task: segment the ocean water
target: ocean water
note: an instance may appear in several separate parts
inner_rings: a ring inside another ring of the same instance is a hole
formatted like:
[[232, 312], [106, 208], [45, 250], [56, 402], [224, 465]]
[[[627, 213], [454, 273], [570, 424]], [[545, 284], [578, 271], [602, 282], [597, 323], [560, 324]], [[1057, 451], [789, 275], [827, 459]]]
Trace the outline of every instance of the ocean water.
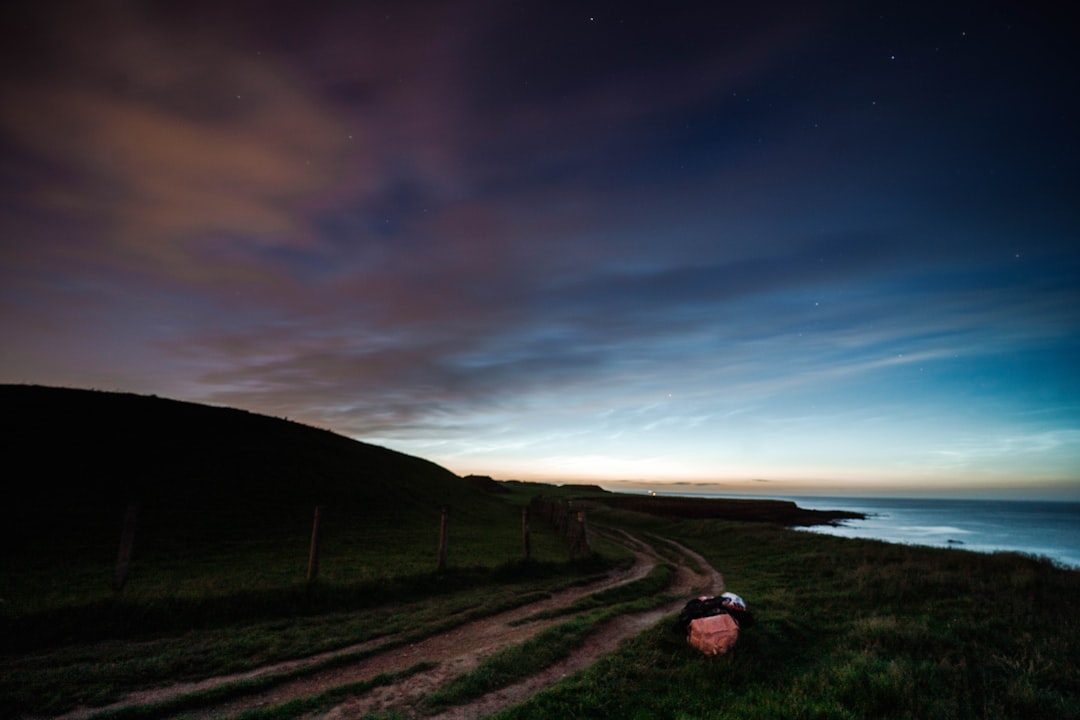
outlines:
[[957, 548], [981, 552], [1012, 551], [1047, 557], [1064, 566], [1080, 569], [1080, 503], [1068, 502], [831, 497], [786, 497], [807, 509], [848, 510], [867, 514], [866, 520], [847, 521], [838, 527], [816, 526], [806, 530], [846, 537], [876, 539], [898, 543]]

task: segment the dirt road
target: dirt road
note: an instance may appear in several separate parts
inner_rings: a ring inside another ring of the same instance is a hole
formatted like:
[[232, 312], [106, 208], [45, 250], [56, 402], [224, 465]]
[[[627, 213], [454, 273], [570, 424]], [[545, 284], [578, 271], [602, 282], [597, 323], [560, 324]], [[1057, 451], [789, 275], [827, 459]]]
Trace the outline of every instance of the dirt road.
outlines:
[[481, 718], [512, 706], [613, 651], [623, 639], [633, 636], [680, 608], [687, 596], [702, 593], [717, 594], [723, 590], [723, 578], [703, 558], [677, 543], [664, 540], [664, 556], [654, 546], [622, 532], [617, 539], [631, 549], [636, 559], [631, 567], [591, 584], [562, 591], [549, 598], [481, 619], [403, 646], [396, 635], [306, 658], [280, 663], [241, 673], [135, 693], [108, 708], [82, 709], [64, 715], [61, 720], [84, 720], [101, 711], [153, 704], [202, 692], [244, 680], [263, 678], [314, 666], [332, 657], [369, 651], [373, 654], [356, 662], [304, 676], [240, 698], [183, 713], [186, 718], [218, 718], [235, 716], [245, 711], [279, 705], [295, 698], [314, 696], [340, 685], [372, 679], [382, 674], [400, 672], [424, 662], [434, 666], [394, 684], [382, 686], [321, 713], [304, 717], [340, 720], [362, 717], [369, 712], [391, 710], [411, 716], [418, 701], [461, 674], [469, 671], [500, 649], [525, 641], [553, 625], [565, 621], [566, 617], [538, 620], [514, 626], [515, 622], [544, 611], [562, 608], [587, 595], [644, 577], [661, 561], [673, 563], [675, 572], [670, 591], [681, 599], [647, 612], [622, 615], [602, 626], [568, 658], [515, 685], [497, 690], [467, 705], [452, 708], [437, 718]]

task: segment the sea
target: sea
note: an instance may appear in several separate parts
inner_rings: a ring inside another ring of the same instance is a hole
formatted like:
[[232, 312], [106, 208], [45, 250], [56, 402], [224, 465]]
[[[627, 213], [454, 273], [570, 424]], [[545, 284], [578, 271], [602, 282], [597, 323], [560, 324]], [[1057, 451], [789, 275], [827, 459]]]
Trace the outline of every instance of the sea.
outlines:
[[1080, 502], [962, 499], [820, 497], [786, 497], [806, 509], [847, 510], [866, 514], [866, 519], [845, 521], [839, 526], [814, 526], [805, 530], [845, 537], [876, 539], [897, 543], [956, 548], [980, 552], [1011, 551], [1045, 557], [1064, 567], [1080, 569]]
[[[801, 529], [807, 531], [854, 538], [874, 539], [897, 543], [962, 549], [979, 552], [1012, 551], [1048, 558], [1062, 567], [1080, 570], [1080, 502], [970, 499], [810, 496], [763, 496], [759, 499], [792, 500], [802, 508], [820, 510], [846, 510], [865, 514], [865, 519], [844, 521], [836, 526], [821, 525]], [[662, 493], [699, 497], [748, 497], [715, 493]]]

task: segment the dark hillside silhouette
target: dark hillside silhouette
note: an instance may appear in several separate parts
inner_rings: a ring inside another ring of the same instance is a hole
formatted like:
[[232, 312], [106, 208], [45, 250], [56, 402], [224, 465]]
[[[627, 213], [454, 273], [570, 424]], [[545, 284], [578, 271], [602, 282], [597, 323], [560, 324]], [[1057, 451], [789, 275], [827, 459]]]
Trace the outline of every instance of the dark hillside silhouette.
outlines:
[[375, 517], [392, 521], [395, 515], [423, 513], [437, 519], [440, 506], [451, 506], [457, 511], [481, 510], [492, 501], [486, 492], [432, 462], [286, 420], [238, 410], [132, 394], [20, 385], [0, 385], [6, 484], [3, 525], [5, 552], [26, 544], [67, 544], [74, 540], [116, 542], [128, 502], [138, 500], [140, 524], [165, 529], [172, 542], [201, 538], [244, 536], [246, 532], [293, 534], [309, 526], [314, 505], [323, 505], [327, 518], [347, 516], [352, 523]]

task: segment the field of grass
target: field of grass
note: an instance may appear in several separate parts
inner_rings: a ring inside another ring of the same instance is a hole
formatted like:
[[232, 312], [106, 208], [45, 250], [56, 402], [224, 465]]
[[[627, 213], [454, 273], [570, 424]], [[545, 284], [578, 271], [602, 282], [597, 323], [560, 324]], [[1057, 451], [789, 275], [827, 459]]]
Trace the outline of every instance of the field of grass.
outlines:
[[[615, 523], [634, 532], [673, 538], [700, 553], [725, 575], [727, 587], [749, 600], [757, 621], [729, 657], [700, 657], [666, 622], [654, 627], [587, 671], [503, 714], [507, 718], [584, 717], [867, 718], [1080, 718], [1080, 573], [1057, 568], [1048, 562], [1011, 554], [983, 555], [960, 550], [917, 548], [795, 532], [774, 526], [713, 521], [673, 521], [594, 513], [593, 524]], [[124, 595], [124, 610], [135, 627], [103, 642], [53, 640], [47, 647], [6, 654], [0, 662], [0, 715], [55, 714], [80, 703], [103, 704], [126, 692], [168, 681], [192, 680], [312, 654], [395, 633], [419, 636], [527, 601], [600, 568], [564, 562], [556, 537], [551, 539], [552, 557], [529, 566], [513, 562], [458, 567], [440, 578], [416, 563], [397, 575], [384, 571], [386, 586], [327, 584], [305, 592], [299, 585], [265, 607], [251, 597], [227, 593], [215, 604], [215, 574], [207, 569], [200, 615], [190, 608], [183, 627], [138, 627], [164, 599], [161, 595]], [[430, 700], [431, 711], [505, 681], [507, 671], [555, 661], [544, 653], [579, 642], [606, 610], [640, 596], [629, 590], [627, 598], [605, 597], [582, 602], [561, 630], [552, 630], [533, 647], [513, 648]], [[236, 565], [219, 565], [218, 580], [228, 586]], [[69, 604], [64, 612], [76, 620], [91, 611]]]
[[[4, 652], [0, 660], [0, 716], [13, 717], [26, 712], [52, 714], [81, 703], [104, 704], [128, 692], [168, 681], [191, 681], [327, 651], [398, 633], [413, 639], [542, 597], [559, 588], [591, 578], [605, 567], [627, 560], [624, 553], [609, 552], [606, 560], [568, 562], [561, 540], [543, 526], [533, 532], [533, 560], [522, 562], [519, 547], [503, 545], [504, 533], [493, 522], [451, 533], [451, 563], [444, 573], [435, 572], [436, 532], [423, 544], [398, 527], [396, 536], [388, 529], [363, 538], [323, 559], [326, 571], [312, 587], [303, 582], [303, 562], [293, 563], [292, 553], [270, 547], [206, 556], [193, 547], [191, 556], [147, 559], [121, 594], [107, 589], [108, 565], [91, 565], [74, 572], [62, 565], [38, 568], [29, 587], [18, 580], [27, 576], [9, 562], [4, 576], [11, 580], [5, 589], [16, 601], [5, 603], [1, 621]], [[32, 602], [33, 590], [45, 586], [66, 588], [41, 602]], [[518, 518], [515, 537], [520, 545], [520, 514], [507, 512]]]
[[702, 718], [1080, 718], [1080, 574], [1045, 561], [1012, 554], [986, 555], [955, 550], [920, 548], [794, 532], [771, 526], [701, 521], [668, 523], [651, 521], [647, 528], [685, 543], [723, 571], [728, 588], [748, 600], [757, 620], [728, 657], [705, 658], [688, 647], [680, 636], [665, 625], [654, 627], [587, 671], [499, 716], [516, 719], [553, 717]]

